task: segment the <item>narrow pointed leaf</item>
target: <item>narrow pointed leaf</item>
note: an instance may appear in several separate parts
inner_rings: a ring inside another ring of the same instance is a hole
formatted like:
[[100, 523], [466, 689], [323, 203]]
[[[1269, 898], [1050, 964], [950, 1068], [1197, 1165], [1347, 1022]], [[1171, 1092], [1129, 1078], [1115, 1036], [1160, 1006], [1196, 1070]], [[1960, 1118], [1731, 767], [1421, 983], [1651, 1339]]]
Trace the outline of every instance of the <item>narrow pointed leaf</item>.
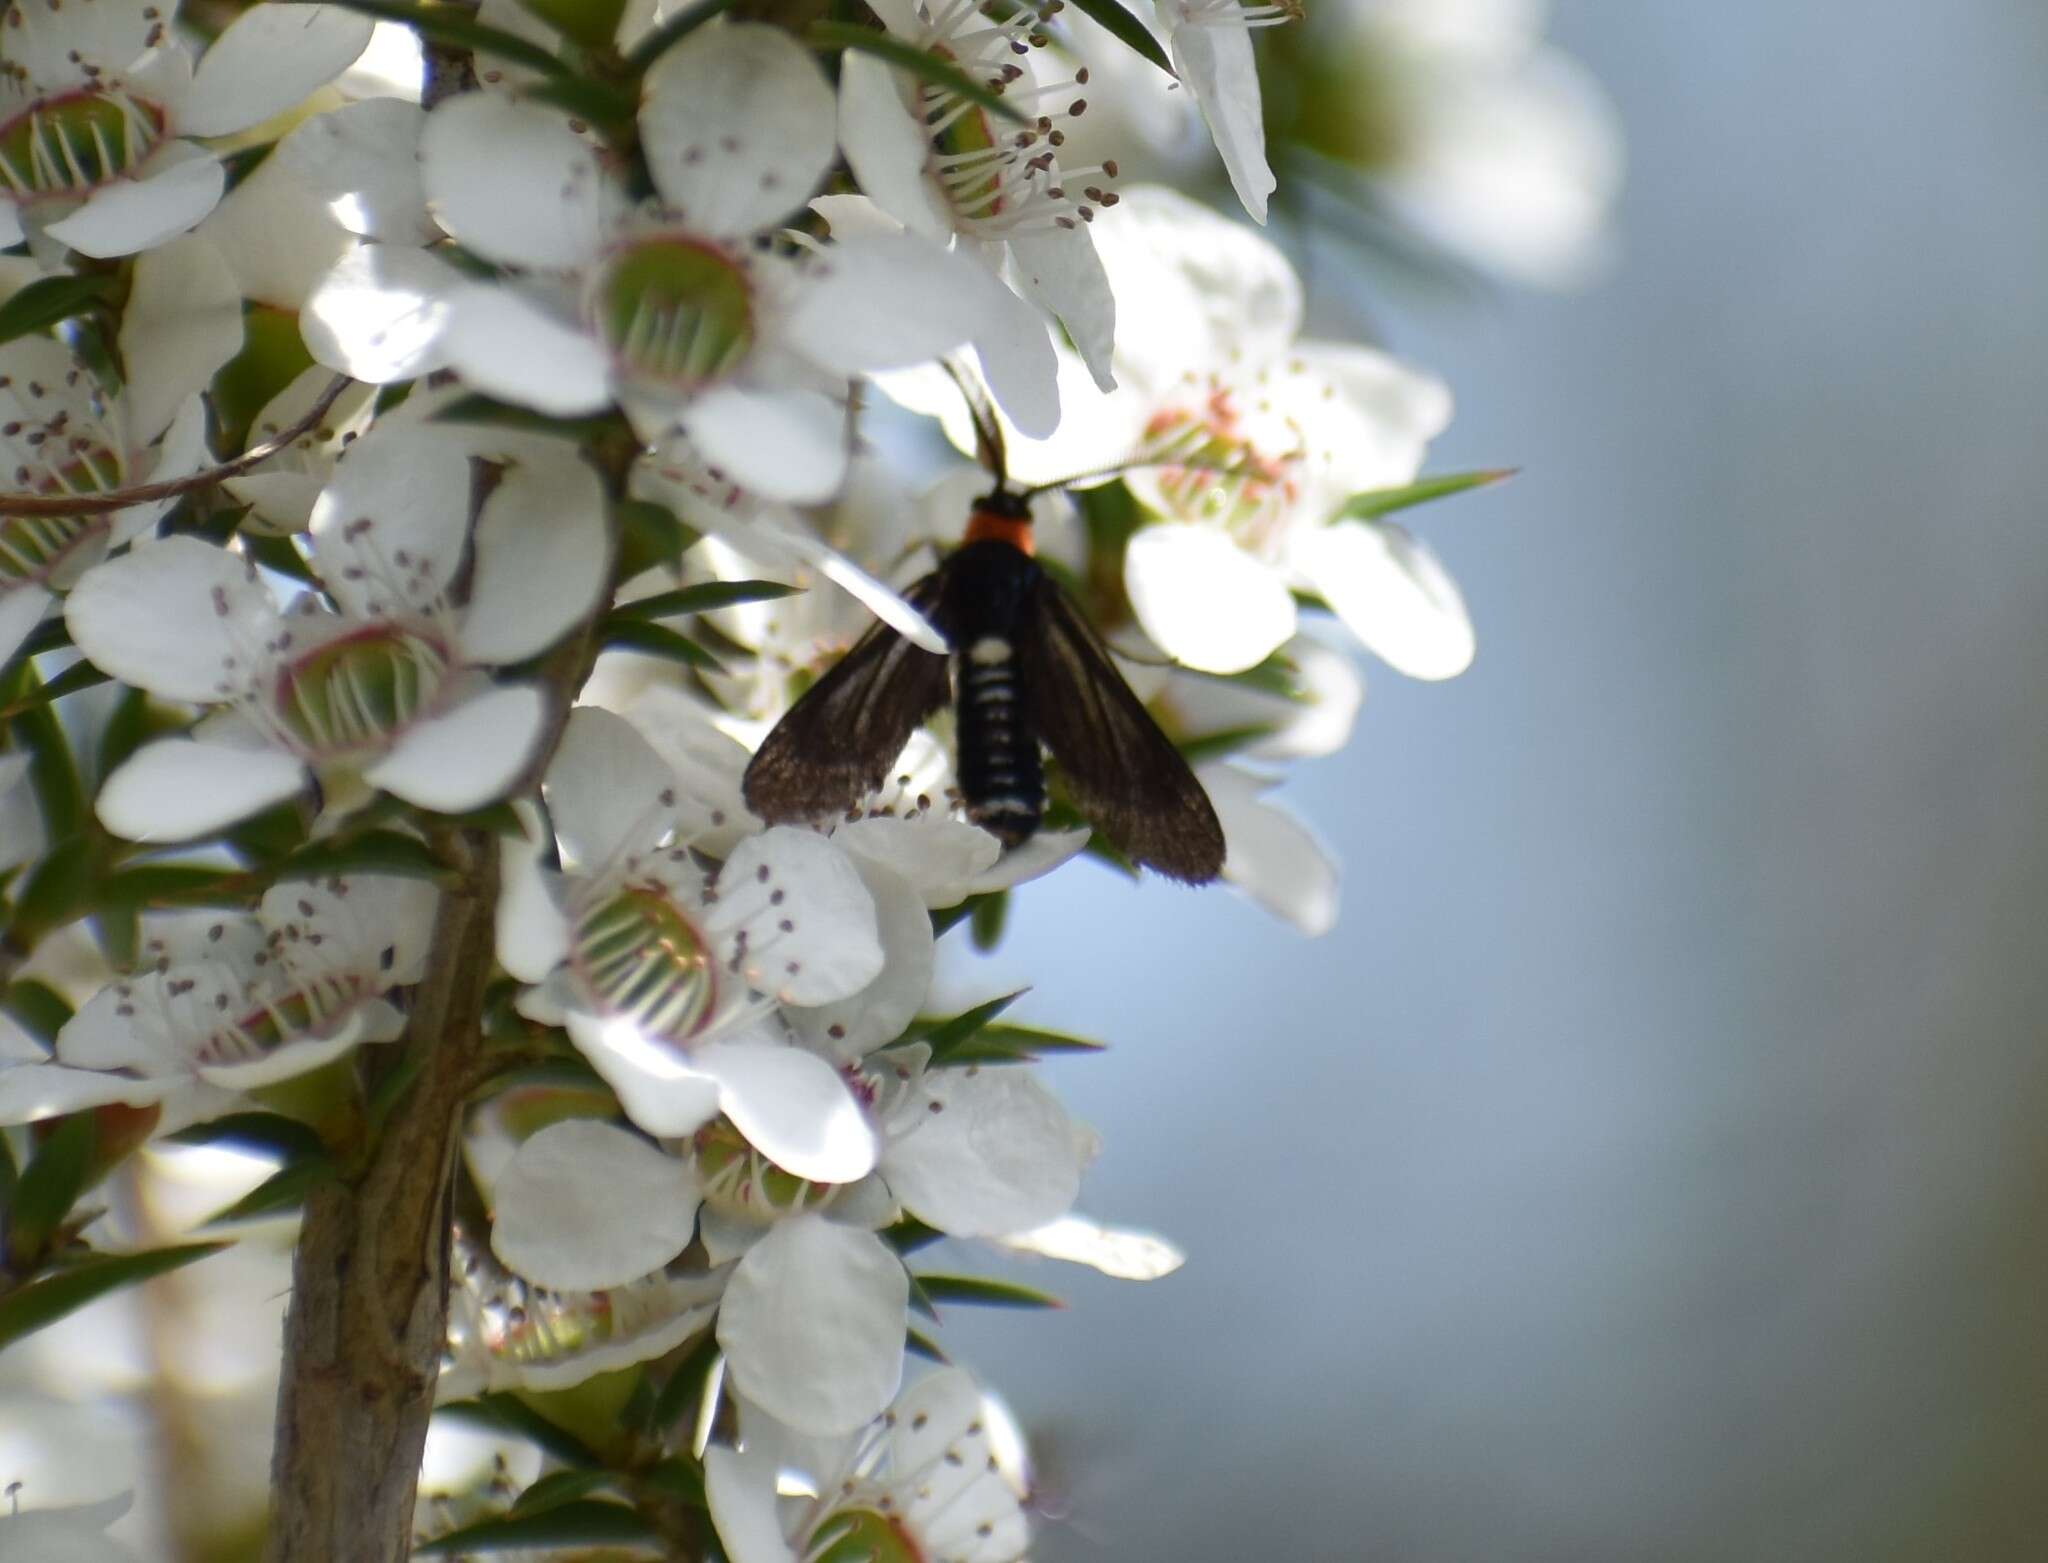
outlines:
[[118, 278], [103, 275], [85, 276], [60, 275], [42, 278], [17, 291], [0, 308], [0, 343], [8, 342], [33, 332], [40, 331], [86, 311], [109, 299], [118, 285]]
[[338, 841], [318, 841], [292, 854], [276, 867], [279, 878], [310, 878], [341, 873], [379, 873], [451, 883], [454, 872], [421, 840], [395, 831], [376, 830]]
[[1021, 997], [1025, 989], [995, 998], [953, 1017], [919, 1017], [906, 1032], [905, 1040], [923, 1040], [931, 1049], [931, 1065], [936, 1066], [948, 1061], [948, 1056]]
[[603, 1470], [571, 1470], [553, 1472], [542, 1476], [520, 1493], [511, 1506], [511, 1515], [527, 1515], [545, 1512], [572, 1501], [587, 1498], [614, 1480], [611, 1472]]
[[471, 1400], [455, 1402], [437, 1408], [436, 1414], [490, 1429], [523, 1437], [566, 1465], [588, 1468], [601, 1466], [599, 1457], [577, 1437], [509, 1393], [490, 1393]]
[[608, 1545], [626, 1545], [658, 1541], [658, 1534], [633, 1508], [616, 1502], [585, 1499], [565, 1503], [534, 1513], [482, 1521], [417, 1545], [413, 1551], [422, 1555]]
[[62, 1118], [38, 1146], [22, 1172], [8, 1214], [6, 1254], [17, 1266], [26, 1266], [41, 1255], [86, 1185], [98, 1136], [92, 1113], [82, 1112]]
[[287, 1163], [322, 1153], [323, 1143], [315, 1130], [299, 1120], [273, 1112], [251, 1111], [225, 1115], [183, 1130], [169, 1137], [176, 1144], [220, 1146], [241, 1152], [274, 1156]]
[[1087, 16], [1119, 40], [1170, 76], [1176, 75], [1165, 51], [1151, 32], [1134, 14], [1117, 0], [1070, 0], [1076, 10]]
[[72, 693], [110, 681], [110, 677], [89, 663], [81, 661], [64, 670], [32, 693], [27, 694], [0, 710], [0, 719], [10, 719], [36, 707], [45, 705]]
[[653, 65], [667, 50], [705, 22], [732, 8], [737, 0], [697, 0], [696, 4], [689, 6], [643, 37], [626, 56], [626, 64], [636, 73], [643, 72]]
[[802, 588], [765, 580], [709, 582], [652, 595], [622, 604], [608, 616], [607, 622], [675, 617], [712, 611], [755, 602], [774, 600], [798, 593]]
[[21, 979], [9, 985], [0, 999], [0, 1007], [32, 1035], [47, 1046], [53, 1046], [59, 1030], [72, 1018], [73, 1009], [61, 996], [42, 982], [32, 979]]
[[335, 1175], [335, 1167], [325, 1154], [315, 1154], [291, 1162], [272, 1174], [254, 1189], [209, 1218], [205, 1226], [216, 1227], [274, 1216], [298, 1208], [316, 1185]]
[[1032, 1288], [988, 1278], [945, 1274], [921, 1274], [913, 1278], [928, 1298], [935, 1302], [950, 1302], [986, 1306], [1040, 1309], [1065, 1309], [1064, 1301], [1051, 1294]]
[[936, 55], [877, 30], [832, 22], [817, 22], [810, 28], [809, 41], [820, 49], [855, 49], [875, 56], [949, 92], [956, 94], [1001, 117], [1021, 125], [1028, 119], [1017, 107], [954, 65]]
[[1425, 478], [1404, 486], [1368, 491], [1352, 496], [1339, 511], [1340, 517], [1352, 519], [1372, 519], [1436, 500], [1503, 481], [1515, 475], [1517, 469], [1491, 469]]
[[174, 1270], [230, 1246], [223, 1242], [189, 1244], [132, 1254], [98, 1255], [48, 1273], [0, 1299], [0, 1349], [113, 1291]]
[[722, 665], [717, 658], [690, 639], [661, 625], [642, 619], [623, 619], [613, 616], [607, 618], [603, 627], [602, 644], [605, 649], [629, 650], [705, 670], [721, 670]]

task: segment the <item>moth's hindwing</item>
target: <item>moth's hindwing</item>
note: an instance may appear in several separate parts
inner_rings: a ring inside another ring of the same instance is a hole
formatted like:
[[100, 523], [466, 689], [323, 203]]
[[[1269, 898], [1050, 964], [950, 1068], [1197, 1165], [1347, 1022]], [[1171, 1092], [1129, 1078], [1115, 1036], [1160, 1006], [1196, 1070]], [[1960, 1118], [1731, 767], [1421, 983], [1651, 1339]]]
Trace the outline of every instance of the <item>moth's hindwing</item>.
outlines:
[[1091, 822], [1133, 860], [1189, 884], [1206, 883], [1220, 875], [1225, 855], [1224, 835], [1209, 797], [1181, 755], [1136, 697], [1079, 609], [1051, 577], [1041, 577], [1035, 610], [1022, 616], [1019, 652], [1026, 684], [1030, 685], [1039, 736], [1061, 768], [1074, 801]]

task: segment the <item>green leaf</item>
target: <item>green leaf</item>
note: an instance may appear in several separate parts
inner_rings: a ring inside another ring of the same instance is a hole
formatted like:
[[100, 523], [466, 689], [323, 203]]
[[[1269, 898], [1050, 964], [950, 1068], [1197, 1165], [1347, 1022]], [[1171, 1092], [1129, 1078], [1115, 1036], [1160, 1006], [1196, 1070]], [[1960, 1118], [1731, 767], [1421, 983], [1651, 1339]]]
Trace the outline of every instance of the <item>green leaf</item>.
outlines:
[[527, 88], [524, 97], [549, 103], [612, 136], [633, 122], [635, 111], [634, 101], [616, 89], [577, 76], [563, 75]]
[[306, 821], [296, 801], [288, 800], [250, 817], [223, 834], [224, 841], [246, 857], [259, 863], [272, 864], [301, 847], [306, 841]]
[[930, 84], [953, 93], [1002, 118], [1018, 124], [1029, 124], [1028, 117], [1002, 96], [972, 78], [955, 65], [926, 50], [898, 40], [882, 31], [840, 23], [816, 22], [809, 31], [809, 41], [819, 49], [853, 49], [873, 55], [907, 71]]
[[33, 708], [45, 705], [72, 693], [110, 681], [110, 676], [87, 662], [81, 660], [67, 668], [39, 688], [0, 710], [0, 719], [11, 719]]
[[799, 593], [804, 589], [764, 579], [732, 582], [720, 581], [704, 583], [648, 596], [623, 603], [608, 615], [608, 621], [655, 619], [702, 613], [755, 602], [779, 599]]
[[1339, 518], [1372, 519], [1425, 503], [1503, 481], [1515, 475], [1518, 469], [1491, 469], [1425, 478], [1404, 486], [1363, 492], [1348, 499], [1338, 512]]
[[16, 937], [28, 945], [49, 931], [72, 920], [82, 912], [94, 881], [96, 866], [93, 844], [81, 835], [60, 842], [35, 866], [15, 903], [13, 921]]
[[983, 1277], [928, 1273], [914, 1276], [926, 1296], [933, 1301], [997, 1307], [1039, 1309], [1065, 1309], [1064, 1301], [1051, 1294], [1032, 1288]]
[[220, 1242], [186, 1244], [142, 1253], [97, 1255], [48, 1273], [0, 1299], [0, 1349], [113, 1291], [174, 1270], [229, 1246]]
[[1176, 75], [1168, 57], [1156, 38], [1135, 15], [1117, 0], [1070, 0], [1075, 8], [1171, 77]]
[[120, 870], [104, 878], [93, 903], [96, 909], [132, 910], [146, 906], [233, 906], [247, 904], [253, 897], [249, 874], [206, 864], [166, 862], [142, 864]]
[[614, 1480], [613, 1472], [601, 1470], [555, 1471], [542, 1476], [521, 1492], [511, 1505], [510, 1514], [527, 1515], [544, 1512], [568, 1502], [588, 1497]]
[[1007, 918], [1010, 903], [1007, 891], [997, 891], [970, 897], [972, 908], [970, 927], [972, 942], [975, 949], [984, 953], [992, 952], [999, 944]]
[[637, 73], [646, 71], [671, 47], [705, 22], [730, 9], [737, 0], [699, 0], [677, 14], [661, 26], [643, 37], [626, 56], [626, 64]]
[[619, 1503], [587, 1499], [563, 1503], [539, 1512], [482, 1521], [416, 1545], [415, 1554], [629, 1544], [659, 1541], [656, 1531], [633, 1508]]
[[218, 1227], [243, 1221], [275, 1216], [299, 1207], [313, 1188], [335, 1174], [335, 1166], [325, 1154], [315, 1154], [291, 1162], [274, 1172], [253, 1190], [208, 1218], [205, 1226]]
[[59, 1030], [72, 1018], [73, 1010], [59, 994], [41, 982], [33, 979], [23, 979], [10, 984], [0, 998], [0, 1007], [38, 1040], [53, 1046]]
[[257, 1111], [231, 1113], [187, 1128], [168, 1137], [174, 1143], [186, 1145], [223, 1145], [239, 1151], [275, 1156], [285, 1163], [324, 1153], [320, 1136], [307, 1124], [281, 1114]]
[[20, 1177], [8, 1215], [7, 1254], [16, 1265], [29, 1264], [44, 1252], [83, 1190], [90, 1173], [98, 1135], [93, 1113], [86, 1111], [61, 1117], [36, 1149]]
[[599, 1457], [574, 1435], [509, 1393], [490, 1393], [468, 1401], [453, 1402], [436, 1408], [436, 1414], [490, 1429], [523, 1437], [562, 1463], [581, 1468], [596, 1468], [603, 1464]]
[[475, 22], [468, 14], [453, 7], [407, 3], [403, 0], [335, 0], [343, 8], [412, 27], [423, 39], [474, 53], [486, 53], [559, 79], [571, 75], [569, 66], [549, 50], [515, 34]]
[[249, 531], [237, 531], [242, 550], [263, 567], [305, 586], [317, 587], [319, 583], [310, 566], [288, 538], [269, 536]]
[[919, 1017], [905, 1032], [903, 1041], [925, 1041], [931, 1049], [931, 1064], [936, 1066], [947, 1060], [947, 1056], [965, 1043], [1028, 990], [1020, 990], [999, 996], [958, 1015], [950, 1017]]
[[18, 290], [0, 306], [0, 343], [9, 342], [33, 332], [41, 331], [108, 301], [118, 288], [118, 279], [109, 275], [78, 276], [61, 275], [42, 278]]
[[[21, 746], [31, 752], [30, 777], [47, 836], [55, 842], [87, 833], [89, 796], [83, 786], [67, 733], [46, 701], [25, 709], [9, 723]], [[17, 667], [10, 696], [21, 702], [40, 692], [43, 685], [35, 670], [24, 662]]]
[[519, 0], [523, 8], [574, 41], [588, 48], [604, 49], [612, 43], [624, 6], [624, 0]]
[[652, 1416], [653, 1431], [662, 1433], [675, 1426], [686, 1412], [697, 1405], [720, 1353], [715, 1336], [707, 1330], [695, 1347], [671, 1373], [658, 1396]]
[[701, 1509], [708, 1509], [702, 1468], [694, 1461], [677, 1455], [659, 1462], [640, 1477], [640, 1486], [670, 1501]]
[[1034, 1062], [1047, 1053], [1099, 1052], [1105, 1049], [1106, 1044], [1066, 1034], [1013, 1025], [993, 1025], [984, 1028], [974, 1036], [951, 1050], [944, 1061], [947, 1065], [955, 1067], [973, 1064], [1009, 1064]]
[[698, 540], [698, 535], [662, 505], [641, 498], [616, 501], [612, 512], [619, 531], [619, 556], [616, 579], [629, 581], [653, 565], [675, 565], [683, 553]]
[[295, 852], [276, 867], [279, 879], [313, 878], [346, 873], [376, 873], [431, 880], [444, 883], [452, 882], [455, 873], [423, 841], [397, 831], [372, 830], [342, 840], [315, 842]]
[[602, 627], [601, 643], [605, 649], [623, 649], [661, 658], [702, 670], [722, 671], [722, 664], [711, 654], [693, 641], [677, 632], [650, 621], [608, 617]]
[[147, 692], [136, 688], [126, 688], [122, 692], [102, 731], [97, 756], [98, 776], [102, 781], [136, 751], [149, 735], [150, 717]]
[[906, 1330], [905, 1346], [907, 1351], [941, 1364], [948, 1363], [950, 1359], [944, 1351], [924, 1333], [914, 1328]]
[[1269, 724], [1252, 724], [1201, 735], [1181, 741], [1178, 746], [1184, 760], [1191, 766], [1213, 759], [1224, 758], [1242, 751], [1271, 736], [1277, 729]]
[[[623, 424], [609, 414], [576, 420], [556, 418], [472, 392], [448, 404], [433, 415], [433, 421], [509, 428], [548, 435], [560, 439], [585, 439], [614, 434]], [[493, 274], [488, 265], [482, 265], [480, 274], [487, 277]]]

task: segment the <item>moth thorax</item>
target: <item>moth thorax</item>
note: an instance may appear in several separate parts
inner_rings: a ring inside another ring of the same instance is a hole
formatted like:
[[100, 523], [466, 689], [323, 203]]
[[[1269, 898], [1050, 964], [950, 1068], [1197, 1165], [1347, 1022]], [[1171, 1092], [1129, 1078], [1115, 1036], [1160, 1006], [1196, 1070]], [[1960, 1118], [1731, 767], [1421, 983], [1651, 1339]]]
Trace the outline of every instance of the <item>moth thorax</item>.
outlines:
[[967, 544], [985, 541], [1003, 542], [1029, 557], [1035, 552], [1031, 515], [1021, 502], [1009, 496], [990, 496], [990, 500], [978, 505], [971, 513], [964, 539]]
[[957, 774], [968, 817], [1011, 847], [1033, 835], [1043, 814], [1045, 791], [1036, 733], [1012, 640], [991, 631], [968, 640], [955, 655]]

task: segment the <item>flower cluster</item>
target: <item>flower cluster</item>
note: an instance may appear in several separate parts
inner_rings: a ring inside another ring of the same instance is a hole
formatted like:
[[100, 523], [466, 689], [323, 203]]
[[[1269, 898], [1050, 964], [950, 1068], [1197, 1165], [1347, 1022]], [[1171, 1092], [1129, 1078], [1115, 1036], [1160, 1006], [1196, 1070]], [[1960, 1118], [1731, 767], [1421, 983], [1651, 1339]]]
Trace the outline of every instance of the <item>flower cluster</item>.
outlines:
[[[1303, 337], [1303, 287], [1283, 251], [1233, 215], [1128, 179], [1146, 92], [1171, 80], [1255, 222], [1276, 199], [1253, 35], [1298, 18], [1292, 6], [1180, 0], [1111, 33], [1062, 6], [901, 0], [805, 32], [692, 6], [488, 1], [457, 25], [440, 9], [255, 2], [180, 19], [174, 0], [17, 0], [0, 25], [0, 578], [0, 1162], [11, 1174], [0, 1296], [65, 1273], [72, 1304], [209, 1249], [124, 1250], [92, 1190], [137, 1145], [227, 1141], [275, 1164], [227, 1217], [279, 1213], [335, 1180], [362, 1182], [411, 1113], [458, 1115], [439, 1230], [392, 1238], [450, 1256], [439, 1400], [510, 1394], [566, 1427], [595, 1403], [544, 1398], [623, 1382], [598, 1450], [617, 1461], [601, 1533], [656, 1526], [662, 1494], [697, 1493], [733, 1560], [1021, 1557], [1027, 1475], [1009, 1415], [924, 1333], [935, 1301], [1043, 1303], [1033, 1288], [929, 1267], [928, 1245], [1071, 1261], [1134, 1280], [1171, 1272], [1175, 1250], [1075, 1209], [1096, 1139], [1059, 1104], [1039, 1060], [1096, 1045], [1006, 1018], [1008, 997], [936, 1014], [935, 979], [957, 943], [998, 939], [1007, 896], [1088, 851], [1120, 863], [1111, 827], [1146, 805], [1111, 797], [1028, 656], [1077, 658], [1124, 734], [1147, 732], [1220, 842], [1221, 877], [1309, 934], [1335, 920], [1336, 865], [1275, 794], [1290, 764], [1345, 744], [1363, 693], [1353, 642], [1412, 678], [1447, 679], [1473, 660], [1473, 626], [1448, 571], [1394, 514], [1496, 475], [1421, 476], [1452, 403], [1437, 379], [1374, 348]], [[880, 669], [808, 765], [881, 744], [874, 768], [819, 810], [757, 809], [749, 756], [854, 647]], [[971, 631], [941, 582], [969, 516], [1062, 627]], [[517, 1521], [501, 1468], [418, 1509], [423, 1536]], [[999, 736], [1010, 823], [984, 829], [969, 719]]]

